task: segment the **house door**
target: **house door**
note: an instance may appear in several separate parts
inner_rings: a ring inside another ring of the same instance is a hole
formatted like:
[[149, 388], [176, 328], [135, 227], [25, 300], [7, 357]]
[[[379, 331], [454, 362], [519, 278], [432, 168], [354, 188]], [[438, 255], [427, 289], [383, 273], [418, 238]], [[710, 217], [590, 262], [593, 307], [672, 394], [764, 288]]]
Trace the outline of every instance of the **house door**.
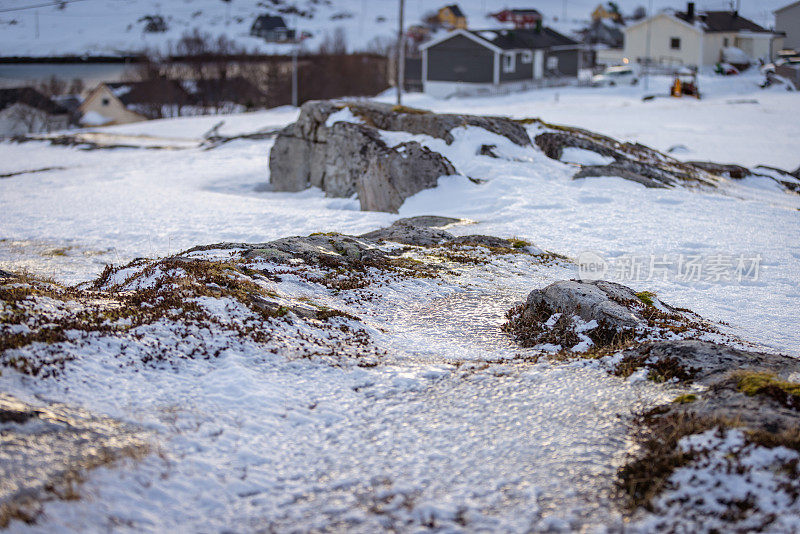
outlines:
[[534, 62], [533, 75], [535, 80], [543, 79], [544, 69], [544, 51], [540, 49], [534, 51]]

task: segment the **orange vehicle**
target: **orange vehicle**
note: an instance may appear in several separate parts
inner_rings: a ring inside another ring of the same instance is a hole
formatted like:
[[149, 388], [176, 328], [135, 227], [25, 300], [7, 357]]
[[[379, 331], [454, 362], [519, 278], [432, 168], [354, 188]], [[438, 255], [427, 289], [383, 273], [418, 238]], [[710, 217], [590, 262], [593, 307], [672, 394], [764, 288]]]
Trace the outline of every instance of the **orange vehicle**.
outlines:
[[677, 73], [674, 79], [671, 89], [671, 96], [676, 97], [689, 96], [693, 96], [699, 99], [700, 95], [697, 79], [697, 72], [693, 70], [684, 70]]

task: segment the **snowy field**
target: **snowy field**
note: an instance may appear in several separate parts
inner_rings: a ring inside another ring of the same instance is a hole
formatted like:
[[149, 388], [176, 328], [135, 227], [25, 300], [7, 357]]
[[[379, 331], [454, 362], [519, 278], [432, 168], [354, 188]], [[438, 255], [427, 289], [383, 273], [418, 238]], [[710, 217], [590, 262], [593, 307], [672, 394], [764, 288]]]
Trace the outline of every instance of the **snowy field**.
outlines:
[[[0, 377], [2, 389], [27, 399], [55, 399], [144, 425], [163, 436], [160, 452], [138, 463], [94, 472], [85, 483], [86, 500], [48, 503], [43, 523], [20, 531], [193, 530], [321, 529], [333, 525], [368, 532], [389, 525], [457, 525], [460, 517], [488, 530], [573, 530], [586, 525], [615, 525], [620, 519], [605, 496], [627, 445], [622, 414], [674, 395], [658, 385], [629, 383], [588, 366], [568, 364], [490, 365], [468, 373], [453, 363], [510, 359], [520, 352], [498, 331], [506, 309], [533, 289], [578, 274], [570, 263], [527, 268], [514, 266], [431, 284], [411, 283], [387, 289], [379, 296], [386, 305], [370, 314], [377, 341], [389, 354], [388, 361], [374, 369], [265, 358], [243, 349], [211, 362], [189, 360], [176, 369], [117, 367], [114, 346], [95, 347], [97, 356], [69, 369], [65, 379], [31, 382], [8, 372]], [[575, 167], [475, 130], [456, 131], [452, 146], [425, 141], [447, 156], [466, 176], [487, 180], [479, 185], [462, 176], [441, 178], [438, 187], [408, 199], [397, 215], [358, 211], [358, 200], [327, 198], [318, 189], [292, 194], [269, 191], [269, 140], [236, 140], [212, 149], [190, 146], [221, 119], [225, 136], [271, 129], [293, 122], [297, 111], [284, 108], [239, 115], [153, 121], [101, 130], [109, 135], [148, 136], [175, 150], [135, 148], [89, 151], [40, 143], [0, 143], [0, 175], [47, 169], [0, 179], [0, 269], [27, 270], [71, 283], [93, 279], [106, 264], [167, 255], [196, 245], [221, 242], [262, 242], [285, 236], [331, 231], [356, 234], [387, 225], [398, 218], [432, 213], [475, 221], [448, 231], [524, 238], [545, 249], [572, 257], [591, 250], [608, 259], [670, 255], [759, 255], [762, 259], [758, 280], [679, 280], [671, 276], [625, 282], [637, 290], [652, 290], [664, 301], [726, 324], [724, 331], [774, 351], [800, 356], [796, 312], [800, 307], [800, 196], [787, 194], [766, 177], [727, 182], [717, 191], [653, 189], [612, 177], [572, 181]], [[641, 100], [642, 88], [554, 89], [499, 97], [441, 101], [410, 94], [406, 103], [438, 111], [530, 117], [583, 127], [664, 150], [680, 145], [676, 158], [795, 168], [800, 167], [800, 95], [756, 88], [756, 77], [717, 79], [701, 79], [705, 100]], [[479, 145], [491, 141], [516, 161], [474, 156]], [[666, 93], [668, 79], [651, 80], [653, 92]]]

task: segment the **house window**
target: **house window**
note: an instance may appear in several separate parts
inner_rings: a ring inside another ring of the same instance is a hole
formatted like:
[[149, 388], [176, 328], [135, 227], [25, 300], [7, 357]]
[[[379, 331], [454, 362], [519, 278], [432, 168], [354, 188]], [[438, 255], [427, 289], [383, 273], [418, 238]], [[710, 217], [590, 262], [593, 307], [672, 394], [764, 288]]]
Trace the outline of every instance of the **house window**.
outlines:
[[102, 101], [102, 105], [104, 106], [108, 106], [110, 103], [110, 99], [108, 98], [103, 98]]
[[729, 47], [729, 38], [725, 37], [723, 40], [723, 46], [725, 47]]
[[508, 73], [513, 73], [516, 69], [516, 56], [513, 52], [509, 54], [503, 54], [503, 72]]
[[674, 37], [670, 39], [670, 48], [673, 50], [680, 50], [681, 48], [681, 39], [679, 38], [674, 38]]
[[548, 70], [554, 71], [558, 69], [559, 62], [559, 58], [556, 56], [549, 56], [548, 55], [546, 64]]
[[533, 60], [533, 52], [529, 51], [523, 51], [521, 55], [521, 62], [524, 64], [531, 64]]

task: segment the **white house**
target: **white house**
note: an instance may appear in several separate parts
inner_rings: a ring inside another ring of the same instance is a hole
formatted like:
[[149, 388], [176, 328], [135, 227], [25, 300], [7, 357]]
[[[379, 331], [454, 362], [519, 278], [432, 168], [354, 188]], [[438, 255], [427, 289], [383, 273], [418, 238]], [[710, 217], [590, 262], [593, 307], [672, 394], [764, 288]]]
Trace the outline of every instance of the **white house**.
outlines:
[[775, 11], [775, 16], [776, 22], [775, 27], [776, 31], [785, 33], [786, 36], [783, 45], [784, 47], [794, 49], [800, 49], [800, 0], [781, 8]]
[[68, 128], [69, 122], [69, 112], [33, 88], [20, 88], [0, 89], [0, 138], [33, 133], [40, 133]]
[[624, 56], [632, 62], [642, 63], [649, 59], [655, 63], [694, 66], [711, 66], [721, 61], [723, 48], [734, 47], [740, 49], [753, 59], [771, 60], [782, 45], [783, 35], [764, 28], [734, 11], [696, 11], [694, 3], [690, 1], [685, 12], [664, 12], [654, 15], [626, 28], [625, 37]]

